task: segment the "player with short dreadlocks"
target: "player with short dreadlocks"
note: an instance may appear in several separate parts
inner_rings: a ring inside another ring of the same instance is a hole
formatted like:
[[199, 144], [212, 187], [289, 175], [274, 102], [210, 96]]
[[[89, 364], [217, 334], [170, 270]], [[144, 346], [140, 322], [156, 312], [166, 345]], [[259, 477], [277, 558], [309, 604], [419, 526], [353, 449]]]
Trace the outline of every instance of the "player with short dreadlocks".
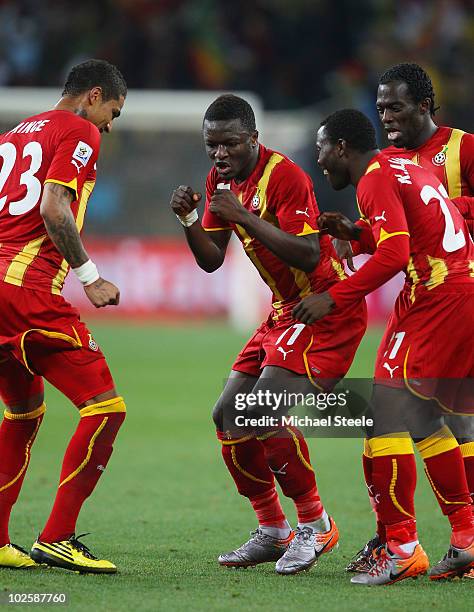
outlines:
[[[473, 418], [472, 402], [460, 401], [460, 391], [466, 391], [466, 401], [471, 397], [474, 377], [474, 279], [472, 275], [474, 248], [464, 220], [436, 175], [406, 157], [379, 151], [375, 144], [375, 130], [366, 116], [356, 110], [346, 109], [334, 113], [321, 123], [316, 142], [318, 163], [334, 190], [340, 190], [351, 184], [355, 187], [358, 207], [369, 228], [376, 246], [373, 256], [353, 275], [326, 291], [305, 297], [293, 310], [293, 316], [305, 325], [311, 325], [368, 294], [404, 269], [410, 291], [403, 290], [396, 303], [376, 357], [372, 398], [373, 426], [367, 432], [364, 467], [384, 539], [377, 547], [368, 569], [352, 578], [351, 583], [369, 586], [391, 584], [428, 571], [428, 559], [418, 541], [414, 503], [416, 476], [413, 440], [424, 462], [426, 474], [452, 530], [449, 550], [441, 561], [432, 567], [429, 574], [431, 580], [461, 576], [474, 569], [474, 520], [462, 450], [443, 418], [443, 411], [464, 412], [466, 418]], [[319, 228], [338, 238], [356, 238], [360, 231], [348, 218], [333, 221], [327, 212], [318, 217]]]
[[[380, 78], [377, 96], [377, 110], [391, 145], [383, 151], [389, 157], [406, 157], [434, 173], [449, 196], [453, 200], [464, 217], [473, 235], [474, 192], [474, 136], [459, 129], [437, 125], [433, 118], [436, 111], [435, 94], [430, 77], [419, 65], [412, 63], [402, 63], [388, 69]], [[462, 453], [470, 492], [474, 499], [474, 419], [469, 417], [449, 416], [445, 420], [455, 434]], [[386, 540], [384, 531], [379, 520], [376, 534], [346, 567], [348, 571], [366, 572], [370, 568], [373, 549]], [[399, 319], [414, 302], [408, 283], [398, 299], [397, 308], [393, 311], [399, 315], [393, 318], [387, 332], [389, 337], [398, 331]], [[351, 243], [354, 254], [375, 252], [375, 245], [371, 243], [371, 230], [367, 223], [360, 221], [361, 232], [360, 239]], [[372, 495], [372, 458], [366, 444], [363, 455], [364, 471], [371, 501], [377, 515], [377, 506]], [[442, 511], [446, 510], [438, 496]], [[469, 577], [474, 577], [472, 570]], [[325, 213], [332, 215], [339, 213]]]

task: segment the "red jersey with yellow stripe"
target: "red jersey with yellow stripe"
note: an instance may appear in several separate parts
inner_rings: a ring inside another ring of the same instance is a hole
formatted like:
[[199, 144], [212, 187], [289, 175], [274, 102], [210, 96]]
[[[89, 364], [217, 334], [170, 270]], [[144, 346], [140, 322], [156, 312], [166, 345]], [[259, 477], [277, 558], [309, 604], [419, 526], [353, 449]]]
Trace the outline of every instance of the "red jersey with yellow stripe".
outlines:
[[410, 236], [410, 261], [407, 272], [411, 282], [410, 296], [413, 301], [418, 293], [438, 288], [442, 290], [455, 283], [466, 287], [469, 291], [474, 290], [474, 246], [463, 218], [455, 205], [451, 202], [443, 185], [433, 174], [405, 157], [387, 157], [386, 150], [374, 157], [357, 185], [357, 198], [361, 213], [370, 224], [377, 246], [394, 236], [405, 235]]
[[71, 112], [62, 110], [51, 110], [26, 119], [14, 128], [0, 137], [0, 280], [6, 283], [55, 294], [60, 294], [69, 267], [48, 236], [40, 211], [40, 205], [44, 184], [48, 182], [58, 183], [71, 189], [74, 194], [74, 200], [71, 205], [78, 229], [82, 229], [87, 202], [95, 184], [96, 173], [95, 168], [100, 146], [100, 133], [92, 123]]
[[[462, 196], [474, 197], [474, 135], [455, 128], [440, 126], [430, 139], [416, 149], [406, 149], [389, 146], [381, 152], [388, 157], [401, 157], [410, 159], [434, 174], [445, 188], [450, 199], [458, 198]], [[474, 223], [472, 219], [474, 214], [474, 199], [466, 201], [462, 205], [459, 200], [455, 203], [466, 219], [470, 233], [474, 235]], [[365, 234], [361, 241], [351, 241], [354, 254], [373, 253], [375, 246], [371, 241], [369, 234]], [[359, 226], [364, 228], [364, 223], [357, 222]]]
[[246, 209], [287, 233], [301, 236], [318, 233], [317, 219], [319, 212], [310, 177], [292, 161], [282, 154], [268, 149], [260, 144], [258, 161], [254, 170], [247, 180], [240, 182], [223, 183], [214, 167], [209, 173], [206, 183], [206, 202], [202, 225], [208, 231], [233, 230], [242, 242], [245, 252], [257, 269], [260, 275], [273, 292], [273, 306], [277, 310], [311, 293], [324, 291], [336, 282], [345, 278], [344, 271], [328, 236], [320, 236], [320, 262], [312, 273], [307, 273], [287, 265], [257, 240], [249, 236], [241, 226], [224, 222], [216, 215], [209, 211], [209, 202], [216, 188], [230, 188], [238, 197]]
[[433, 136], [417, 149], [402, 149], [391, 146], [383, 150], [383, 154], [389, 157], [408, 157], [424, 168], [432, 172], [444, 186], [451, 199], [461, 196], [474, 196], [474, 135], [455, 128], [439, 126]]

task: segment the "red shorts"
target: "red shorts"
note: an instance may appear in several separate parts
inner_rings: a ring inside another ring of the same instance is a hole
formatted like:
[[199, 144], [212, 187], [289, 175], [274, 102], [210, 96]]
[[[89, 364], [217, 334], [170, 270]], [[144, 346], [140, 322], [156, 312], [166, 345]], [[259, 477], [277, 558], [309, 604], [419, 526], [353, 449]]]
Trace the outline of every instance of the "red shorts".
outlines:
[[463, 292], [455, 287], [452, 293], [445, 292], [426, 293], [417, 298], [413, 305], [409, 302], [407, 293], [401, 292], [378, 351], [375, 367], [375, 383], [393, 387], [406, 387], [414, 394], [424, 399], [435, 399], [447, 411], [462, 414], [474, 414], [474, 293]]
[[260, 326], [239, 354], [231, 369], [259, 377], [265, 366], [278, 366], [302, 375], [307, 375], [311, 381], [326, 390], [331, 389], [339, 380], [345, 376], [351, 365], [360, 342], [365, 332], [367, 323], [367, 313], [365, 300], [347, 308], [336, 311], [312, 325], [305, 325], [294, 320], [291, 316], [291, 310], [296, 303], [285, 307], [285, 313], [276, 318], [274, 312]]
[[2, 314], [0, 321], [0, 395], [6, 404], [12, 406], [19, 405], [30, 397], [43, 391], [43, 377], [70, 399], [77, 407], [92, 398], [113, 388], [114, 384], [104, 356], [86, 326], [80, 321], [78, 312], [61, 296], [31, 290], [0, 282], [0, 310]]

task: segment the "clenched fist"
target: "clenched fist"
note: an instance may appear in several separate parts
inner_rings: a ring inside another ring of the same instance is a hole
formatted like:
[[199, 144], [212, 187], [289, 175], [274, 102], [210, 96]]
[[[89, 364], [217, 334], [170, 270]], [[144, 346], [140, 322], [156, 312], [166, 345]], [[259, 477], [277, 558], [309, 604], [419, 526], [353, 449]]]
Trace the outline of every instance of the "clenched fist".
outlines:
[[93, 283], [84, 287], [84, 290], [91, 303], [97, 308], [104, 307], [110, 305], [119, 305], [120, 291], [114, 284], [101, 278]]
[[170, 205], [174, 213], [180, 217], [184, 217], [197, 207], [198, 202], [202, 199], [201, 194], [196, 192], [189, 186], [182, 185], [174, 190], [171, 198]]
[[216, 189], [211, 198], [209, 208], [210, 212], [216, 214], [224, 221], [237, 224], [243, 224], [249, 213], [244, 207], [235, 194], [231, 190]]

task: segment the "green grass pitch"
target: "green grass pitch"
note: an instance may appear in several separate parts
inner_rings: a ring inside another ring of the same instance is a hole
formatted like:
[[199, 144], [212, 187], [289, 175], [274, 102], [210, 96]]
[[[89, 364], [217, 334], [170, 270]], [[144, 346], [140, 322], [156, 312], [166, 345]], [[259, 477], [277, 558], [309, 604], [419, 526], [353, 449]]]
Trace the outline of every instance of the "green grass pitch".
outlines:
[[[334, 515], [341, 533], [340, 550], [323, 557], [310, 572], [291, 577], [276, 576], [271, 563], [249, 570], [220, 569], [215, 560], [218, 554], [241, 544], [256, 525], [250, 505], [237, 494], [223, 464], [209, 414], [234, 357], [245, 339], [224, 326], [170, 327], [145, 325], [131, 326], [104, 324], [91, 327], [108, 358], [117, 386], [127, 401], [128, 415], [110, 463], [92, 498], [87, 501], [79, 519], [78, 532], [93, 532], [85, 541], [95, 551], [115, 562], [120, 569], [116, 576], [79, 575], [60, 570], [0, 571], [0, 598], [8, 592], [66, 592], [69, 598], [68, 610], [247, 610], [387, 610], [430, 609], [458, 611], [472, 609], [473, 585], [469, 580], [432, 585], [426, 578], [405, 581], [390, 587], [368, 589], [351, 585], [343, 569], [348, 559], [373, 532], [373, 520], [363, 483], [360, 459], [361, 440], [309, 440], [321, 496], [329, 512]], [[33, 449], [31, 464], [20, 499], [12, 512], [12, 541], [29, 548], [48, 515], [58, 480], [61, 457], [78, 420], [73, 407], [54, 390], [48, 389], [46, 418]], [[450, 532], [420, 469], [417, 502], [419, 535], [433, 563], [446, 551]], [[364, 339], [351, 373], [356, 376], [370, 376], [379, 333], [371, 332]], [[283, 500], [290, 520], [295, 521], [293, 503]]]

